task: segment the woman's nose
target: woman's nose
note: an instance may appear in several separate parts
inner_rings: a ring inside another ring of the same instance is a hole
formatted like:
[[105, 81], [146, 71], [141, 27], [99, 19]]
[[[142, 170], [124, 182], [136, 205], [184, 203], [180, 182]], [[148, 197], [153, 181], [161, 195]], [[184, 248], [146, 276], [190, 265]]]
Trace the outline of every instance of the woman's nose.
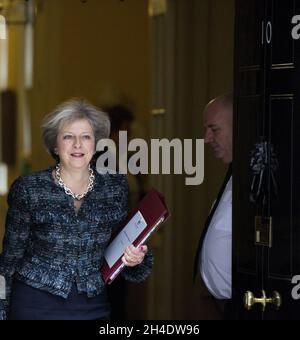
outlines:
[[80, 138], [75, 138], [74, 141], [74, 147], [78, 147], [77, 148], [81, 147], [81, 142]]

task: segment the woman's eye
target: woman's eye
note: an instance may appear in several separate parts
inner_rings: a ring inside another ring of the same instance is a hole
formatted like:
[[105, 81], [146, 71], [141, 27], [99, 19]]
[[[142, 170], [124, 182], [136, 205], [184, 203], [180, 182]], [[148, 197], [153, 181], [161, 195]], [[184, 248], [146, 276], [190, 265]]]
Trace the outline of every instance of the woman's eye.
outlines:
[[72, 138], [72, 136], [70, 135], [66, 135], [62, 138], [65, 140], [73, 139]]
[[82, 139], [90, 140], [91, 138], [91, 136], [90, 135], [86, 135], [82, 137], [84, 138]]

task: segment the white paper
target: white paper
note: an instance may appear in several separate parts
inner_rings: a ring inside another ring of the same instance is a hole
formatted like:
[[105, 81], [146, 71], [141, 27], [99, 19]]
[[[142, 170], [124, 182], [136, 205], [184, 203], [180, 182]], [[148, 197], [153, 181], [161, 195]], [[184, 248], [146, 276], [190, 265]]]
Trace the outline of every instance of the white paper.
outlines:
[[124, 254], [126, 248], [134, 242], [141, 233], [147, 226], [147, 224], [143, 216], [140, 211], [138, 211], [113, 241], [106, 250], [104, 255], [106, 260], [110, 268], [114, 265], [119, 258]]

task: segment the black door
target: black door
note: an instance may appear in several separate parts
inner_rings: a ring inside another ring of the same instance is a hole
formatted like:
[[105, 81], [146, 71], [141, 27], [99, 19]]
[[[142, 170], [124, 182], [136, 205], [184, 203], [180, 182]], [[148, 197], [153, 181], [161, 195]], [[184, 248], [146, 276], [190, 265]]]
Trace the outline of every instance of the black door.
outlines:
[[[252, 1], [236, 0], [236, 7], [235, 96], [235, 109], [233, 183], [233, 281], [235, 308], [235, 317], [241, 319], [300, 319], [300, 302], [292, 297], [292, 278], [300, 273], [300, 184], [300, 88], [299, 84], [300, 74], [300, 41], [292, 40], [292, 17], [300, 12], [300, 5], [298, 0], [278, 0]], [[248, 310], [244, 305], [244, 296], [247, 302]]]

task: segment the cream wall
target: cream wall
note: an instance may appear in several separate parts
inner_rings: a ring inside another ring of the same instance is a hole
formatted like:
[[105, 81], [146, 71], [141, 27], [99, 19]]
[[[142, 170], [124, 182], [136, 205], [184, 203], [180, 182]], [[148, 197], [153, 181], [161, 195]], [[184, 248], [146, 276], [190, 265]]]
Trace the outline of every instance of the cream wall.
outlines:
[[36, 42], [35, 51], [35, 63], [34, 86], [31, 98], [33, 121], [33, 149], [32, 162], [34, 170], [48, 165], [49, 159], [44, 152], [40, 140], [40, 124], [44, 115], [51, 110], [59, 103], [71, 97], [78, 96], [83, 97], [100, 106], [112, 103], [120, 100], [133, 108], [137, 116], [137, 122], [147, 136], [148, 132], [149, 110], [149, 47], [147, 5], [147, 1], [135, 0], [118, 1], [104, 0], [90, 0], [85, 4], [79, 1], [69, 0], [53, 0], [45, 1], [38, 17], [35, 29]]

